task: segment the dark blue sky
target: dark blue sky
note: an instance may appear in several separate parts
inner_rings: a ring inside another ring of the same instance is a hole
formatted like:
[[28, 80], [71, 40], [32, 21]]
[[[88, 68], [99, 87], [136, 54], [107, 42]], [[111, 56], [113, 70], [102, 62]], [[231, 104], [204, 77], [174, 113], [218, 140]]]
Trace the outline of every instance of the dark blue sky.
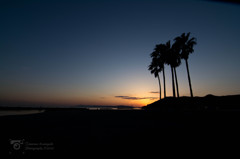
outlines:
[[[22, 102], [68, 104], [135, 105], [143, 105], [154, 101], [147, 98], [159, 96], [148, 92], [158, 91], [158, 82], [150, 73], [147, 68], [151, 61], [149, 56], [156, 44], [172, 40], [184, 32], [191, 32], [191, 35], [197, 38], [197, 43], [194, 54], [190, 56], [189, 63], [194, 95], [201, 96], [211, 93], [217, 95], [236, 94], [240, 93], [239, 55], [240, 45], [239, 39], [240, 35], [240, 5], [207, 1], [165, 1], [155, 0], [95, 1], [75, 1], [71, 0], [61, 1], [9, 1], [0, 2], [0, 81], [0, 99], [1, 103]], [[180, 88], [180, 95], [189, 95], [189, 91], [185, 63], [183, 63], [177, 70]], [[170, 70], [167, 66], [166, 74], [167, 78], [167, 95], [172, 95]], [[131, 100], [116, 98], [114, 96], [126, 96], [139, 98], [139, 100]]]

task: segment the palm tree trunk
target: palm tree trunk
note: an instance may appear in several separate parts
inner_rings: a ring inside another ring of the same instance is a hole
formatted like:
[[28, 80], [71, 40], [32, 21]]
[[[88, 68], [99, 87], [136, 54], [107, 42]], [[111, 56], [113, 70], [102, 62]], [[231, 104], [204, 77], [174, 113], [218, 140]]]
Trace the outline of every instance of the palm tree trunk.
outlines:
[[190, 90], [190, 94], [192, 98], [193, 96], [193, 95], [191, 83], [190, 73], [189, 72], [188, 61], [189, 60], [185, 59], [187, 71], [189, 84]]
[[173, 97], [176, 97], [175, 92], [175, 85], [174, 78], [173, 67], [171, 66], [172, 79], [172, 83], [173, 93]]
[[163, 65], [163, 75], [164, 89], [164, 98], [166, 98], [166, 90], [165, 77], [165, 70]]
[[179, 97], [179, 93], [178, 84], [177, 76], [176, 69], [174, 66], [174, 71], [176, 83], [177, 95], [177, 97]]
[[159, 84], [159, 89], [160, 99], [161, 101], [161, 84], [159, 75], [157, 75]]

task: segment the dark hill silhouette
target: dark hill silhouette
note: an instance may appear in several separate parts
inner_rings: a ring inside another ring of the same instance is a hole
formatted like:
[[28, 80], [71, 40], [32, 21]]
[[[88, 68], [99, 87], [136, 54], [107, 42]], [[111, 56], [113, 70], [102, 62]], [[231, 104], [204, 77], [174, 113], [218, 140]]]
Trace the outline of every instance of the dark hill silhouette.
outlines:
[[240, 110], [240, 102], [239, 104], [240, 95], [217, 96], [215, 96], [210, 94], [203, 97], [192, 97], [194, 98], [188, 97], [181, 97], [179, 98], [167, 97], [161, 100], [155, 102], [144, 107], [143, 108], [143, 109], [150, 110], [154, 110], [173, 111], [195, 111], [214, 110]]

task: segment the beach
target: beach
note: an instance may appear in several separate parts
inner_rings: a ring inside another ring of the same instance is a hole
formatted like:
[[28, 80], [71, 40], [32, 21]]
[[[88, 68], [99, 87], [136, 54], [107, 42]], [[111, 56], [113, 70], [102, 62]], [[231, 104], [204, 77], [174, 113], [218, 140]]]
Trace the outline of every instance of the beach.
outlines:
[[[195, 152], [204, 150], [205, 152], [217, 147], [217, 149], [231, 146], [232, 142], [237, 143], [239, 141], [239, 131], [240, 112], [236, 111], [219, 111], [197, 112], [166, 112], [146, 110], [79, 110], [75, 109], [71, 110], [58, 109], [56, 110], [47, 110], [43, 113], [27, 115], [5, 116], [0, 117], [1, 133], [0, 140], [3, 154], [7, 156], [16, 155], [34, 156], [37, 155], [63, 155], [74, 154], [81, 155], [85, 154], [92, 155], [89, 151], [106, 155], [109, 151], [119, 153], [120, 156], [130, 152], [134, 155], [134, 149], [144, 153], [151, 152], [158, 152], [165, 153], [171, 151], [178, 151], [184, 153], [187, 151]], [[12, 142], [19, 142], [20, 139], [20, 145], [22, 149], [18, 150], [14, 149]]]

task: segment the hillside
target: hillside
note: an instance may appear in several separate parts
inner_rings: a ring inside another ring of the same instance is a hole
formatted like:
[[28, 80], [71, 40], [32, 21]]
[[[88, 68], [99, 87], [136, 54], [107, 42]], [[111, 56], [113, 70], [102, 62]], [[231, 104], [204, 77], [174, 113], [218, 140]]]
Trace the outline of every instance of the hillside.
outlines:
[[217, 96], [212, 95], [208, 95], [204, 97], [192, 97], [194, 98], [188, 97], [178, 97], [180, 98], [167, 97], [161, 100], [155, 102], [144, 107], [143, 108], [143, 109], [148, 110], [154, 110], [173, 111], [189, 111], [208, 110], [240, 110], [240, 102], [239, 104], [240, 95]]

